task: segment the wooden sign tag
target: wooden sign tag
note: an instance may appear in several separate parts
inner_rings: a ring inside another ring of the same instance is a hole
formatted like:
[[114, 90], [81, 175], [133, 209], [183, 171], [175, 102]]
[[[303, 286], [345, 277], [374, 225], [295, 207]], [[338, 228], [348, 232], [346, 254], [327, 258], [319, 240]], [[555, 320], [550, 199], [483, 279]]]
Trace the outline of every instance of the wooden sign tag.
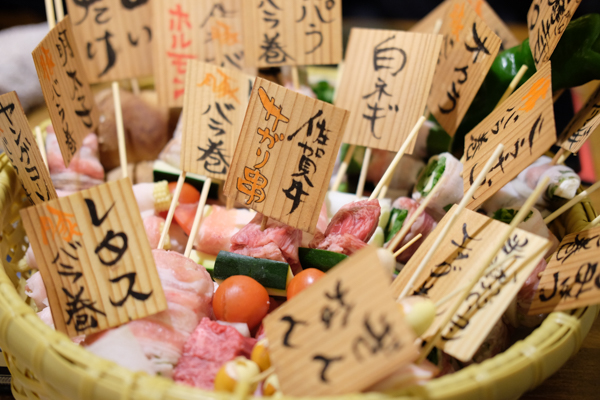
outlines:
[[242, 23], [241, 0], [209, 0], [205, 1], [189, 0], [152, 0], [155, 37], [154, 45], [155, 84], [160, 104], [170, 107], [183, 107], [186, 69], [189, 60], [198, 60], [225, 68], [243, 70], [246, 64], [242, 36]]
[[89, 334], [109, 328], [165, 310], [167, 305], [147, 237], [140, 228], [143, 224], [129, 178], [125, 178], [21, 210], [21, 217], [39, 266], [46, 287], [56, 329], [72, 337], [84, 334]]
[[130, 78], [150, 77], [153, 73], [152, 62], [152, 43], [155, 34], [152, 29], [152, 23], [151, 6], [148, 1], [124, 0], [101, 0], [89, 1], [67, 0], [67, 7], [73, 23], [73, 29], [79, 52], [88, 56], [82, 59], [90, 83], [104, 82]]
[[372, 385], [403, 365], [412, 362], [419, 355], [414, 344], [414, 333], [404, 320], [391, 296], [389, 285], [390, 276], [382, 267], [375, 248], [368, 246], [329, 271], [327, 275], [269, 314], [264, 320], [265, 331], [269, 341], [269, 353], [284, 395], [304, 396], [335, 395], [360, 391]]
[[267, 216], [299, 229], [314, 233], [322, 204], [348, 119], [349, 112], [324, 102], [308, 97], [258, 77], [253, 86], [251, 96], [224, 189], [226, 195]]
[[[489, 27], [495, 34], [499, 36], [502, 42], [500, 50], [509, 49], [521, 43], [514, 35], [510, 29], [485, 0], [467, 0], [477, 14]], [[457, 0], [445, 0], [410, 29], [411, 32], [432, 33], [436, 24], [437, 20], [443, 20], [448, 9]]]
[[32, 55], [44, 97], [65, 164], [67, 168], [73, 156], [80, 147], [85, 136], [97, 128], [99, 115], [90, 86], [75, 43], [69, 16], [67, 16], [52, 29], [34, 50]]
[[225, 181], [230, 166], [253, 84], [255, 78], [235, 69], [224, 68], [194, 60], [190, 60], [187, 67], [186, 84], [184, 98], [182, 139], [181, 148], [181, 170]]
[[8, 157], [16, 173], [27, 196], [32, 204], [37, 204], [57, 198], [56, 190], [51, 180], [48, 169], [44, 163], [43, 159], [16, 92], [13, 91], [0, 96], [0, 135], [4, 151]]
[[600, 124], [600, 84], [588, 99], [584, 106], [573, 118], [567, 127], [563, 131], [558, 140], [562, 148], [573, 153], [577, 153], [591, 134], [595, 131]]
[[475, 193], [467, 208], [474, 210], [548, 150], [556, 141], [552, 95], [550, 63], [547, 63], [505, 101], [465, 136], [464, 189], [465, 194], [482, 167], [500, 143], [504, 144], [504, 150], [498, 158], [498, 163], [493, 166], [480, 187]]
[[500, 48], [501, 40], [476, 13], [466, 0], [455, 2], [449, 7], [440, 32], [444, 35], [444, 41], [433, 81], [432, 89], [427, 100], [427, 105], [436, 119], [449, 135], [453, 136], [460, 124], [480, 87]]
[[246, 62], [250, 65], [258, 67], [270, 67], [286, 65], [313, 65], [336, 64], [342, 60], [342, 22], [341, 1], [307, 2], [303, 0], [244, 0], [242, 4], [243, 13], [244, 47]]
[[[517, 228], [493, 262], [496, 267], [483, 277], [473, 288], [462, 306], [447, 327], [442, 337], [444, 351], [463, 361], [469, 361], [522, 286], [524, 282], [543, 256], [550, 244], [548, 240]], [[510, 228], [507, 224], [491, 219], [481, 214], [465, 209], [459, 214], [458, 219], [430, 261], [431, 268], [423, 270], [409, 294], [425, 296], [436, 303], [466, 284], [476, 276], [482, 260], [496, 238]], [[399, 295], [404, 288], [452, 214], [451, 209], [409, 261], [392, 285], [393, 296]], [[460, 296], [456, 296], [437, 309], [436, 320], [422, 338], [432, 337], [439, 328], [446, 314], [453, 306]]]
[[527, 15], [527, 23], [529, 34], [529, 44], [536, 67], [539, 70], [542, 65], [549, 60], [561, 37], [582, 0], [549, 1], [543, 0], [533, 0]]
[[600, 226], [586, 231], [567, 235], [562, 241], [556, 253], [552, 257], [540, 279], [539, 285], [530, 308], [529, 314], [548, 313], [552, 311], [567, 310], [600, 303], [600, 271], [597, 267], [600, 260]]
[[[397, 152], [423, 112], [431, 85], [443, 36], [399, 31], [353, 28], [350, 35], [344, 70], [336, 98], [336, 106], [351, 111], [349, 125], [343, 138], [346, 143]], [[411, 155], [416, 138], [406, 152]]]

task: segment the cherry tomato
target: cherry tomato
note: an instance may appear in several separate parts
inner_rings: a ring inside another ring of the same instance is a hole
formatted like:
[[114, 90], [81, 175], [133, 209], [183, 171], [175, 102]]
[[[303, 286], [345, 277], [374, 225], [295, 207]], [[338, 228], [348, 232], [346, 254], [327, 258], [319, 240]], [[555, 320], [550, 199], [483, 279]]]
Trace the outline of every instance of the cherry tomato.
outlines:
[[287, 299], [289, 300], [307, 287], [311, 285], [319, 279], [323, 277], [325, 273], [317, 269], [313, 268], [309, 268], [304, 270], [298, 274], [292, 279], [287, 287]]
[[251, 331], [258, 326], [269, 310], [269, 297], [265, 288], [254, 279], [243, 275], [236, 275], [228, 278], [221, 283], [215, 293], [213, 299], [213, 309], [217, 319], [228, 322], [241, 322], [246, 323]]
[[197, 209], [197, 204], [179, 204], [176, 208], [173, 217], [175, 221], [188, 235], [190, 234]]
[[[179, 199], [179, 204], [184, 204], [197, 203], [200, 198], [200, 193], [195, 187], [188, 183], [184, 182], [182, 188]], [[169, 182], [168, 186], [170, 193], [172, 194], [176, 191], [177, 182]]]

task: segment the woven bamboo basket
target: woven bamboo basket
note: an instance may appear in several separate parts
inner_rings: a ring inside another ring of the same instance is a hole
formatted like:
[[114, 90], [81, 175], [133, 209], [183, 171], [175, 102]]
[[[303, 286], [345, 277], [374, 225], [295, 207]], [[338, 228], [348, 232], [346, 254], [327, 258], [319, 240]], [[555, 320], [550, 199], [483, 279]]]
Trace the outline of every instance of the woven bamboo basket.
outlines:
[[[148, 376], [144, 373], [134, 373], [113, 363], [102, 359], [73, 344], [67, 336], [51, 329], [42, 322], [24, 299], [24, 277], [28, 272], [24, 263], [20, 263], [26, 249], [25, 233], [19, 218], [19, 209], [28, 205], [16, 176], [6, 156], [2, 153], [0, 160], [0, 249], [3, 267], [0, 271], [0, 344], [12, 376], [12, 391], [16, 399], [76, 399], [97, 400], [130, 399], [238, 399], [235, 395], [204, 391], [176, 384], [165, 378]], [[522, 341], [517, 342], [507, 351], [486, 361], [399, 394], [396, 399], [513, 399], [538, 385], [562, 366], [580, 347], [598, 313], [599, 307], [593, 306], [567, 313], [557, 312], [550, 314], [540, 327]], [[580, 229], [596, 215], [589, 203], [583, 203], [573, 208], [552, 228], [560, 235]], [[390, 398], [381, 394], [352, 394], [338, 397], [347, 400], [372, 400]]]

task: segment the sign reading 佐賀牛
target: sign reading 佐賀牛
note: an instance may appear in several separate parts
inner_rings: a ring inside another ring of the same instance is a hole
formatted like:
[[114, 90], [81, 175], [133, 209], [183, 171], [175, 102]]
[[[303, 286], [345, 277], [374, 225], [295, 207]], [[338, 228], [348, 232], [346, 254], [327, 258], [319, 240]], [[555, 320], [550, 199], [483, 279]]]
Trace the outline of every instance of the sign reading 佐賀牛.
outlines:
[[391, 295], [389, 287], [389, 275], [381, 264], [375, 248], [368, 246], [341, 263], [331, 270], [322, 278], [267, 316], [264, 320], [265, 331], [269, 342], [270, 357], [284, 394], [296, 396], [333, 395], [356, 392], [366, 389], [402, 366], [411, 362], [419, 355], [414, 342], [414, 333], [404, 320]]
[[21, 217], [39, 266], [46, 287], [56, 329], [72, 337], [96, 332], [166, 310], [166, 302], [148, 240], [144, 232], [139, 229], [143, 225], [129, 178], [125, 178], [21, 210]]
[[562, 148], [573, 153], [577, 153], [592, 133], [597, 129], [600, 124], [600, 84], [592, 95], [588, 99], [586, 103], [583, 107], [573, 118], [569, 124], [564, 130], [560, 136], [558, 141]]
[[11, 163], [21, 183], [26, 195], [33, 204], [39, 204], [46, 201], [57, 198], [56, 191], [50, 177], [48, 169], [45, 165], [16, 92], [13, 91], [0, 96], [0, 135], [4, 151]]
[[77, 49], [69, 16], [67, 16], [53, 28], [33, 51], [32, 55], [44, 97], [64, 161], [67, 167], [72, 158], [81, 145], [85, 136], [97, 128], [99, 115], [90, 86]]
[[[516, 229], [492, 262], [493, 268], [473, 286], [468, 296], [443, 332], [441, 348], [447, 353], [463, 361], [470, 361], [495, 324], [501, 317], [531, 272], [536, 266], [549, 246], [548, 240], [520, 229]], [[509, 229], [509, 225], [489, 218], [479, 213], [464, 209], [461, 213], [430, 261], [431, 267], [423, 270], [408, 294], [425, 296], [436, 303], [470, 282], [482, 267], [482, 262], [496, 244], [499, 237]], [[451, 218], [455, 205], [439, 223], [439, 228], [431, 234], [419, 248], [392, 284], [392, 291], [395, 299], [407, 284], [443, 228]], [[456, 296], [437, 308], [436, 318], [422, 338], [426, 339], [435, 334], [460, 296]]]
[[[344, 70], [336, 98], [336, 106], [351, 111], [349, 123], [344, 136], [345, 143], [393, 151], [398, 151], [421, 115], [423, 114], [440, 50], [442, 36], [398, 31], [354, 28], [351, 31]], [[406, 152], [411, 154], [416, 139]]]
[[474, 210], [520, 173], [524, 169], [546, 152], [556, 142], [551, 81], [551, 67], [549, 61], [505, 101], [465, 136], [465, 157], [463, 177], [464, 183], [464, 193], [468, 191], [481, 169], [500, 143], [504, 144], [504, 149], [470, 202], [467, 207]]
[[455, 2], [449, 7], [440, 32], [444, 37], [442, 48], [433, 80], [432, 89], [427, 100], [427, 104], [432, 113], [440, 124], [452, 137], [455, 133], [479, 89], [499, 50], [501, 41], [476, 13], [466, 0]]
[[267, 216], [299, 229], [314, 233], [321, 207], [333, 169], [333, 165], [341, 143], [349, 112], [324, 102], [307, 97], [258, 77], [253, 86], [251, 96], [224, 189], [226, 195]]
[[291, 0], [244, 0], [242, 4], [243, 16], [243, 34], [245, 59], [248, 65], [259, 67], [269, 67], [287, 65], [313, 65], [336, 64], [342, 60], [342, 2], [333, 0], [321, 1]]
[[552, 311], [567, 310], [600, 303], [600, 270], [598, 266], [600, 259], [600, 226], [582, 232], [570, 234], [565, 237], [543, 272], [528, 314], [548, 313]]
[[194, 173], [220, 180], [225, 180], [231, 163], [237, 140], [247, 106], [254, 78], [236, 69], [224, 68], [194, 60], [189, 60], [187, 68], [186, 83], [183, 112], [183, 124], [181, 144], [181, 167], [183, 171]]
[[183, 107], [186, 70], [189, 60], [196, 60], [214, 64], [220, 67], [242, 70], [245, 66], [245, 54], [242, 37], [242, 21], [241, 0], [153, 0], [152, 5], [155, 36], [153, 47], [156, 88], [160, 104], [172, 107]]
[[533, 0], [527, 15], [527, 22], [529, 33], [529, 44], [533, 58], [538, 70], [541, 65], [549, 60], [558, 43], [581, 1], [582, 0], [557, 0], [553, 1], [545, 0]]
[[77, 38], [79, 53], [87, 56], [81, 59], [91, 83], [103, 82], [129, 78], [147, 77], [152, 75], [152, 44], [153, 36], [152, 25], [151, 4], [146, 0], [95, 0], [91, 1], [67, 0], [68, 9], [72, 19], [74, 34]]

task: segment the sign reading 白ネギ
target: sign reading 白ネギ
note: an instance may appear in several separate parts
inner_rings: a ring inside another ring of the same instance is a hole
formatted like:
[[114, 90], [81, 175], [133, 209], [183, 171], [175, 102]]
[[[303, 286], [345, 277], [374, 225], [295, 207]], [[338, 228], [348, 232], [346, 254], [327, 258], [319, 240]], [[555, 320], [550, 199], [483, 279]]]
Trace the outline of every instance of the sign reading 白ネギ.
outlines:
[[291, 0], [244, 0], [242, 4], [243, 14], [243, 33], [245, 59], [248, 65], [259, 67], [269, 67], [287, 65], [313, 65], [336, 64], [342, 60], [342, 2], [333, 0], [321, 1]]
[[427, 100], [427, 104], [432, 114], [449, 135], [454, 136], [456, 131], [477, 93], [500, 48], [501, 41], [476, 13], [466, 0], [454, 2], [448, 9], [440, 33], [444, 35], [441, 52], [433, 80], [432, 89]]
[[556, 142], [551, 83], [551, 67], [549, 61], [505, 101], [465, 136], [465, 157], [463, 177], [464, 183], [464, 193], [468, 191], [481, 169], [500, 143], [504, 144], [504, 149], [470, 202], [467, 207], [474, 210], [543, 154]]
[[148, 0], [95, 0], [91, 1], [67, 0], [68, 11], [71, 16], [79, 53], [84, 55], [82, 62], [91, 83], [103, 82], [129, 78], [147, 77], [152, 75], [152, 42], [153, 38], [151, 6]]
[[33, 51], [32, 55], [44, 97], [64, 161], [67, 167], [75, 153], [80, 147], [84, 137], [97, 128], [99, 115], [90, 86], [75, 43], [69, 15], [53, 28]]
[[[418, 119], [423, 114], [440, 50], [442, 36], [398, 31], [353, 28], [351, 32], [343, 74], [336, 97], [336, 106], [346, 109], [351, 112], [348, 127], [344, 136], [345, 143], [392, 151], [398, 151]], [[406, 152], [411, 153], [416, 139]]]
[[251, 96], [224, 189], [226, 195], [267, 216], [299, 229], [314, 233], [321, 207], [333, 169], [333, 165], [341, 143], [349, 112], [324, 102], [307, 97], [258, 77], [253, 86]]
[[296, 396], [333, 395], [362, 391], [387, 376], [390, 372], [412, 362], [418, 355], [414, 333], [403, 318], [390, 293], [389, 282], [390, 277], [381, 264], [375, 248], [368, 246], [336, 266], [322, 278], [264, 318], [264, 325], [269, 344], [270, 357], [284, 394]]
[[21, 210], [21, 217], [39, 266], [46, 289], [56, 329], [72, 337], [96, 332], [163, 311], [167, 305], [148, 240], [143, 230], [138, 229], [143, 225], [130, 180], [125, 178]]
[[2, 146], [16, 173], [28, 198], [32, 204], [39, 204], [46, 201], [57, 198], [56, 191], [50, 177], [48, 169], [45, 165], [16, 92], [13, 91], [0, 96], [0, 135], [2, 142]]
[[254, 78], [236, 69], [224, 68], [194, 60], [190, 60], [187, 67], [186, 86], [184, 97], [182, 141], [181, 139], [181, 167], [183, 171], [194, 173], [220, 180], [225, 180], [231, 163], [237, 140], [247, 106]]

